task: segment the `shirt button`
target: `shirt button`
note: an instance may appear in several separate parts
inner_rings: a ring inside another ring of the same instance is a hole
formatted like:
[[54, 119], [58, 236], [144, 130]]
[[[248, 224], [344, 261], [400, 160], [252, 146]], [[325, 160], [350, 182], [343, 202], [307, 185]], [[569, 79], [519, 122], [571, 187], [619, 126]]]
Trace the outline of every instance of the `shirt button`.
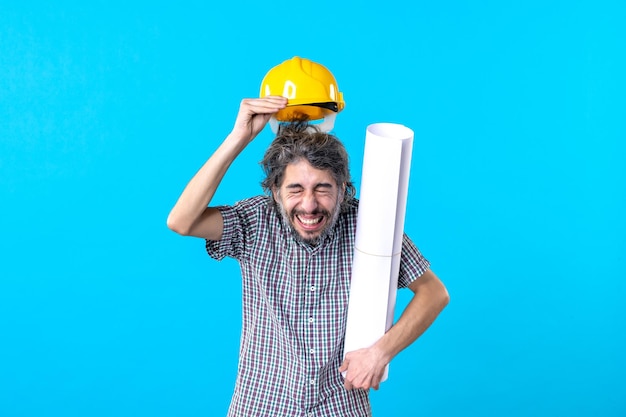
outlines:
[[313, 323], [314, 322], [314, 318], [312, 317], [309, 318], [309, 323]]
[[313, 413], [311, 412], [309, 412], [308, 415], [308, 417], [313, 417]]
[[311, 385], [314, 385], [316, 381], [314, 380], [316, 379], [311, 379], [310, 382]]
[[310, 354], [314, 354], [315, 352], [315, 350], [314, 349], [310, 349]]
[[311, 292], [315, 291], [316, 287], [315, 289], [315, 286], [310, 286], [310, 291], [313, 291]]

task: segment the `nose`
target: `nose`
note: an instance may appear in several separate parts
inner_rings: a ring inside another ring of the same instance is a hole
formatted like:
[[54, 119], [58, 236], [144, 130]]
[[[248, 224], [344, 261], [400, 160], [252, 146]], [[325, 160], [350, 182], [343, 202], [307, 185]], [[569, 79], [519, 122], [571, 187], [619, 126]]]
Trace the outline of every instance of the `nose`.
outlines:
[[305, 192], [302, 198], [300, 206], [306, 213], [311, 213], [315, 211], [317, 209], [318, 205], [315, 194], [312, 192]]

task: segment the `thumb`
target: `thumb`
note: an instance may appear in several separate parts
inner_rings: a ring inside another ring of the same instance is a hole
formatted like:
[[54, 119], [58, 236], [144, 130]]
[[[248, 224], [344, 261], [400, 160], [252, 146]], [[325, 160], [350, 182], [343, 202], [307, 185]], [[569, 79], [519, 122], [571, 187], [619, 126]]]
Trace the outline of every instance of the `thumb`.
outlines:
[[339, 372], [343, 372], [347, 371], [349, 363], [347, 359], [344, 359], [344, 360], [341, 365], [339, 369]]
[[273, 114], [255, 114], [250, 121], [250, 131], [252, 139], [253, 139], [262, 131], [269, 121]]

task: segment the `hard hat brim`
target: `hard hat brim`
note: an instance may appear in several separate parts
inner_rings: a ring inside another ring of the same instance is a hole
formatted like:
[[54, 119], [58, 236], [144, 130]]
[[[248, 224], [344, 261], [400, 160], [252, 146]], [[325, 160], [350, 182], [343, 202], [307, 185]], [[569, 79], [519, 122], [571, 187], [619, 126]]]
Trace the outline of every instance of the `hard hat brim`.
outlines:
[[295, 119], [300, 119], [304, 116], [309, 120], [317, 120], [322, 119], [328, 115], [328, 114], [337, 113], [343, 109], [335, 102], [328, 102], [326, 103], [316, 103], [290, 104], [285, 108], [276, 113], [275, 117], [278, 121], [285, 122], [291, 121]]

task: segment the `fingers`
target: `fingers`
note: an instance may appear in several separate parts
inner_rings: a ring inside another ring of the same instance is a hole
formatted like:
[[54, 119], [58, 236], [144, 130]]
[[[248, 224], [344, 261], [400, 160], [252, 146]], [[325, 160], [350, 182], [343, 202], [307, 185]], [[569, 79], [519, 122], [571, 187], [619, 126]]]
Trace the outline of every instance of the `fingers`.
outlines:
[[363, 382], [364, 383], [359, 384], [346, 378], [344, 381], [344, 387], [346, 390], [359, 389], [367, 390], [371, 388], [378, 390], [379, 388], [379, 384], [373, 385], [372, 384]]
[[241, 101], [239, 112], [236, 118], [234, 128], [232, 133], [247, 143], [253, 140], [256, 136], [264, 127], [270, 119], [271, 115], [286, 107], [287, 103], [287, 99], [280, 96], [269, 96], [262, 98], [246, 98]]
[[358, 389], [362, 389], [367, 390], [371, 388], [378, 390], [380, 385], [381, 379], [380, 375], [370, 374], [359, 374], [355, 375], [349, 373], [348, 368], [348, 361], [344, 360], [342, 364], [339, 369], [340, 374], [345, 372], [344, 383], [344, 388], [347, 390]]
[[372, 387], [377, 390], [379, 385], [380, 380], [373, 384], [372, 378], [366, 375], [356, 376], [348, 374], [348, 363], [345, 359], [344, 361], [339, 369], [340, 373], [346, 372], [344, 379], [344, 387], [346, 390], [359, 389], [364, 389], [366, 390]]
[[249, 113], [254, 114], [270, 114], [275, 113], [280, 110], [287, 106], [287, 99], [281, 96], [266, 96], [268, 97], [251, 99], [252, 98], [243, 99], [241, 103], [241, 108], [246, 109]]

